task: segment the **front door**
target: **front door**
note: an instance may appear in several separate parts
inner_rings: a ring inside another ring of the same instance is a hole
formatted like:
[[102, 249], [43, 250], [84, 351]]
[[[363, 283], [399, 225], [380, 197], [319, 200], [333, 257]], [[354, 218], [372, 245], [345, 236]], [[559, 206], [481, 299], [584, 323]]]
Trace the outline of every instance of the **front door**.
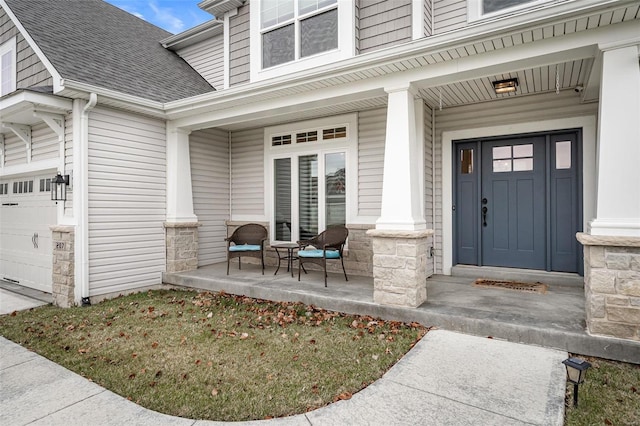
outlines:
[[581, 211], [578, 132], [568, 132], [515, 136], [496, 139], [459, 142], [455, 144], [455, 200], [454, 213], [455, 263], [581, 273], [580, 250], [574, 234], [581, 228]]

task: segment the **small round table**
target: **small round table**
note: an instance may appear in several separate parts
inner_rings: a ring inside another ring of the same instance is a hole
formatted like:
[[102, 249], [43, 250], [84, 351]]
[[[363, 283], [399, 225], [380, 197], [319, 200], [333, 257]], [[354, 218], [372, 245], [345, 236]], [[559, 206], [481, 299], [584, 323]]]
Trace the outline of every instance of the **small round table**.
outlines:
[[[282, 260], [287, 260], [287, 271], [291, 273], [292, 278], [293, 276], [293, 261], [298, 258], [294, 254], [294, 250], [298, 248], [298, 244], [291, 242], [272, 243], [271, 245], [276, 251], [278, 258], [278, 266], [274, 274], [275, 275], [278, 273]], [[287, 251], [286, 256], [278, 250], [279, 249], [286, 249]]]

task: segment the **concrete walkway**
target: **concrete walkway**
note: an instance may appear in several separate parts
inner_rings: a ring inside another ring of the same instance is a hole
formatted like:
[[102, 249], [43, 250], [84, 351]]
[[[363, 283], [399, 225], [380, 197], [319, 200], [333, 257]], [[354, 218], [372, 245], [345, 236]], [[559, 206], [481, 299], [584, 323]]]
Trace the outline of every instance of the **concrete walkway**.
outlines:
[[[562, 425], [564, 412], [565, 368], [560, 362], [568, 356], [566, 352], [456, 333], [442, 330], [435, 330], [428, 333], [412, 350], [379, 380], [348, 400], [338, 402], [312, 412], [286, 418], [240, 423], [250, 425], [457, 425]], [[198, 426], [224, 424], [220, 422], [192, 420], [164, 415], [141, 407], [0, 336], [0, 425], [183, 425]]]

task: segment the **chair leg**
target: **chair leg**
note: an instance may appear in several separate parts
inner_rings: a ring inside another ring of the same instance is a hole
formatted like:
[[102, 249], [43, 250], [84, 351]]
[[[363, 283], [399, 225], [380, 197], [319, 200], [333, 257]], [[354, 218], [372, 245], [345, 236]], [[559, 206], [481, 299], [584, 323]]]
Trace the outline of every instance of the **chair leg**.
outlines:
[[229, 275], [229, 267], [230, 263], [230, 259], [228, 256], [227, 261], [227, 275]]
[[324, 276], [324, 286], [327, 287], [327, 274], [326, 261], [326, 257], [323, 258]]
[[344, 265], [343, 259], [341, 256], [341, 262], [343, 270], [343, 272], [345, 276], [345, 281], [349, 281], [348, 280], [346, 272]]
[[261, 256], [262, 270], [262, 275], [264, 275], [265, 266], [264, 261], [264, 256], [263, 252], [261, 252]]
[[[298, 281], [300, 281], [300, 270], [303, 269], [303, 265], [301, 260], [302, 259], [298, 258], [299, 265], [298, 272]], [[305, 272], [306, 274], [306, 271]]]
[[238, 257], [239, 265], [239, 270], [241, 270], [241, 257]]

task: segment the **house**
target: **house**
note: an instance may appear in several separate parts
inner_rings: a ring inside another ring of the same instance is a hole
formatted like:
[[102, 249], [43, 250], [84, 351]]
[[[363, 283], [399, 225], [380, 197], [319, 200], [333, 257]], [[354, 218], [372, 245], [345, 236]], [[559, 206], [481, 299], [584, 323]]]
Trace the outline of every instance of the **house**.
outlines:
[[[59, 2], [0, 0], [1, 113], [0, 199], [2, 203], [0, 270], [2, 278], [51, 292], [61, 305], [161, 284], [163, 272], [183, 271], [225, 260], [226, 227], [248, 222], [265, 223], [272, 241], [292, 241], [336, 223], [346, 224], [350, 231], [347, 265], [350, 273], [373, 276], [375, 303], [415, 307], [427, 300], [425, 279], [432, 274], [451, 274], [459, 265], [495, 266], [584, 275], [588, 332], [640, 341], [640, 41], [640, 3], [636, 0], [299, 0], [204, 0], [198, 5], [216, 19], [173, 36], [99, 0]], [[66, 201], [51, 202], [50, 186], [66, 188]], [[50, 182], [56, 174], [69, 175], [69, 184]]]

